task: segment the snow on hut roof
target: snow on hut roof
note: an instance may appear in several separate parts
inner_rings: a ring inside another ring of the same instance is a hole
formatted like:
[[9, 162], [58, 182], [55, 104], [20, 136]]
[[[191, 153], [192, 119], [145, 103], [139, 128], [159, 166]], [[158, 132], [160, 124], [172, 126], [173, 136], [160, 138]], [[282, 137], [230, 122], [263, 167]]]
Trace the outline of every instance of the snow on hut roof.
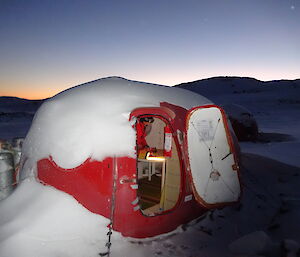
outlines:
[[109, 77], [90, 82], [71, 88], [60, 93], [44, 102], [36, 114], [28, 134], [24, 143], [23, 151], [24, 157], [36, 162], [38, 160], [51, 156], [58, 165], [64, 168], [73, 168], [81, 164], [89, 157], [100, 161], [109, 156], [134, 156], [135, 132], [131, 125], [128, 121], [130, 112], [134, 109], [140, 107], [156, 107], [160, 106], [160, 102], [168, 102], [189, 109], [195, 106], [203, 105], [212, 103], [208, 99], [198, 94], [183, 89], [152, 84], [127, 80], [123, 78], [115, 77]]

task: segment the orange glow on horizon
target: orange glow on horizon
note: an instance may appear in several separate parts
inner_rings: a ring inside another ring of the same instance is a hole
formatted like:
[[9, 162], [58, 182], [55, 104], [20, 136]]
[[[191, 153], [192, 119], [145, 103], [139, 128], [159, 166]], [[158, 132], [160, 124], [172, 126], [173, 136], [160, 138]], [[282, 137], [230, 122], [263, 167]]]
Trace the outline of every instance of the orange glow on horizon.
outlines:
[[[249, 77], [264, 81], [278, 80], [285, 79], [290, 80], [299, 79], [300, 75], [296, 72], [294, 72], [288, 76], [282, 76], [280, 73], [276, 74], [273, 70], [269, 70], [248, 72], [243, 72], [237, 69], [233, 72], [229, 71], [225, 72], [221, 72], [217, 70], [211, 72], [207, 71], [203, 71], [200, 73], [195, 74], [196, 72], [191, 70], [182, 72], [171, 76], [165, 73], [161, 74], [153, 73], [147, 76], [138, 74], [120, 74], [119, 76], [129, 80], [172, 86], [182, 83], [222, 76]], [[69, 81], [62, 83], [61, 81], [57, 81], [55, 88], [52, 87], [53, 83], [45, 82], [43, 84], [43, 88], [35, 83], [17, 83], [14, 81], [0, 81], [0, 96], [4, 96], [17, 97], [32, 100], [45, 99], [53, 96], [71, 87], [97, 79], [98, 78], [89, 78], [85, 81], [77, 79], [75, 80]], [[99, 78], [107, 77], [109, 76], [99, 76]]]
[[16, 97], [31, 100], [36, 100], [48, 98], [53, 96], [60, 92], [62, 90], [51, 90], [45, 91], [47, 90], [42, 91], [30, 90], [6, 90], [4, 93], [4, 89], [0, 91], [0, 96]]
[[1, 97], [4, 96], [10, 97], [14, 97], [30, 100], [39, 100], [48, 98], [53, 96], [54, 94], [53, 95], [41, 94], [34, 94], [34, 95], [29, 93], [25, 94], [24, 94], [18, 93], [20, 94], [13, 94], [7, 95], [9, 94], [3, 95], [1, 95]]
[[[30, 86], [25, 84], [21, 85], [20, 84], [11, 82], [12, 83], [0, 83], [0, 96], [5, 96], [22, 98], [30, 100], [36, 100], [48, 98], [53, 96], [64, 90], [66, 88], [60, 87], [54, 87], [50, 85], [44, 85], [44, 87], [38, 86], [33, 83]], [[1, 84], [7, 85], [5, 86], [1, 86]]]

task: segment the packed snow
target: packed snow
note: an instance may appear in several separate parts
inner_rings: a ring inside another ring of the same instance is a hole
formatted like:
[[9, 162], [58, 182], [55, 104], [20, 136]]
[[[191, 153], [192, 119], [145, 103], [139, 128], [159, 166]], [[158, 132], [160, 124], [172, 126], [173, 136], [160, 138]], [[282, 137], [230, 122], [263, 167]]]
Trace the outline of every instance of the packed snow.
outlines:
[[[241, 167], [243, 188], [243, 196], [240, 203], [223, 209], [211, 211], [188, 224], [182, 226], [172, 233], [145, 240], [137, 240], [122, 237], [119, 233], [113, 232], [111, 257], [135, 257], [146, 256], [179, 257], [183, 256], [192, 257], [200, 256], [207, 257], [256, 257], [260, 256], [271, 257], [299, 257], [300, 234], [299, 229], [300, 205], [300, 150], [300, 107], [295, 100], [299, 89], [295, 89], [291, 95], [291, 100], [278, 103], [277, 99], [283, 96], [271, 90], [260, 95], [252, 95], [248, 81], [244, 90], [243, 79], [239, 85], [235, 85], [235, 89], [245, 93], [240, 94], [229, 93], [223, 88], [218, 95], [204, 95], [217, 103], [236, 103], [247, 107], [254, 115], [258, 123], [260, 131], [269, 136], [265, 142], [257, 142], [241, 143], [242, 157]], [[109, 220], [88, 211], [69, 195], [54, 188], [40, 184], [31, 177], [22, 180], [11, 196], [0, 202], [0, 257], [64, 256], [97, 256], [106, 251], [107, 236]], [[66, 117], [74, 127], [80, 116], [72, 115], [73, 110], [82, 108], [87, 111], [88, 97], [81, 99], [81, 90], [79, 86], [63, 93], [45, 103], [51, 107], [51, 112], [40, 113], [46, 111], [41, 108], [37, 117], [45, 115], [45, 120], [35, 120], [35, 124], [45, 124], [44, 128], [37, 126], [32, 128], [29, 133], [25, 152], [33, 161], [23, 167], [29, 173], [34, 174], [34, 161], [49, 154], [56, 158], [56, 162], [67, 167], [75, 166], [91, 153], [101, 140], [96, 134], [100, 127], [94, 130], [84, 123], [82, 129], [91, 129], [90, 136], [96, 142], [86, 142], [90, 146], [84, 147], [86, 136], [75, 142], [60, 137], [59, 131], [67, 131], [73, 126], [67, 127], [62, 126], [63, 117], [59, 115], [63, 111], [70, 114]], [[136, 102], [139, 88], [151, 86], [143, 83], [130, 83], [116, 78], [120, 83], [120, 87], [114, 89], [114, 100], [133, 102], [113, 122], [118, 125], [128, 122], [128, 113], [139, 104], [146, 104]], [[65, 155], [69, 155], [69, 147], [79, 149], [77, 161], [73, 155], [65, 161], [59, 158], [57, 150]], [[29, 149], [29, 142], [37, 144], [46, 134], [49, 145], [45, 146], [42, 141], [37, 149]], [[153, 95], [148, 98], [147, 106], [158, 106], [159, 95]], [[64, 109], [60, 100], [62, 95], [71, 93]], [[179, 95], [171, 94], [169, 101], [178, 104]], [[133, 143], [129, 140], [118, 154], [122, 154]], [[96, 107], [99, 97], [92, 95], [91, 106]], [[59, 142], [59, 149], [50, 144], [54, 138]], [[190, 101], [190, 105], [199, 100], [197, 97]], [[132, 97], [128, 90], [131, 86], [134, 93]], [[57, 126], [49, 122], [55, 118]], [[107, 109], [103, 106], [96, 114]], [[73, 101], [81, 102], [78, 108]], [[285, 93], [285, 99], [289, 99], [289, 95]], [[100, 154], [93, 158], [103, 158]], [[54, 100], [59, 107], [53, 106]], [[109, 123], [109, 117], [103, 117]], [[117, 110], [124, 109], [118, 105]], [[62, 146], [65, 141], [68, 147]], [[113, 107], [109, 104], [108, 111]], [[47, 133], [40, 131], [46, 129]], [[130, 132], [130, 126], [126, 131]]]
[[131, 81], [116, 77], [98, 80], [75, 87], [65, 91], [44, 102], [37, 113], [24, 143], [24, 155], [30, 159], [37, 160], [51, 156], [56, 163], [61, 167], [66, 168], [73, 168], [81, 164], [89, 157], [100, 161], [109, 156], [134, 156], [135, 136], [135, 132], [129, 121], [129, 116], [132, 110], [139, 107], [159, 107], [161, 102], [167, 102], [181, 106], [189, 109], [198, 105], [204, 105], [212, 102], [207, 99], [197, 94], [181, 89]]
[[71, 196], [47, 186], [42, 185], [32, 178], [22, 181], [13, 194], [1, 202], [1, 214], [0, 225], [1, 229], [0, 238], [1, 243], [0, 248], [0, 256], [4, 257], [13, 256], [47, 256], [51, 257], [58, 256], [97, 256], [97, 254], [105, 244], [102, 230], [108, 225], [108, 220], [101, 216], [93, 214], [84, 208]]

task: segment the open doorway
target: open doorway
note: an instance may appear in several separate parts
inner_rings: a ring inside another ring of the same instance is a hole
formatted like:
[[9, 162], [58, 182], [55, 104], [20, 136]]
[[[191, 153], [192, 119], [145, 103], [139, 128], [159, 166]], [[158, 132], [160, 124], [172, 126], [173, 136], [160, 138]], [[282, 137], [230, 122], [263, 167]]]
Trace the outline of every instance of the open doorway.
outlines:
[[[136, 124], [137, 134], [137, 168], [138, 188], [137, 193], [138, 195], [140, 208], [144, 215], [153, 216], [174, 208], [178, 200], [180, 194], [181, 176], [180, 162], [176, 145], [170, 129], [170, 125], [161, 117], [148, 116], [139, 116]], [[140, 133], [144, 133], [145, 140], [143, 144]], [[145, 124], [139, 124], [146, 119]], [[144, 129], [141, 131], [141, 125]]]

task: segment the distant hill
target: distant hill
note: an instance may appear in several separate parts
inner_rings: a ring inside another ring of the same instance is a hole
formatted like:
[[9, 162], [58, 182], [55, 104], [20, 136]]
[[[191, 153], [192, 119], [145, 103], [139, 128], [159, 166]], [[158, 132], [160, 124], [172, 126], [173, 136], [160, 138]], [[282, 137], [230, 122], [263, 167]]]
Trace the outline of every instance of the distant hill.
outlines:
[[200, 94], [212, 100], [217, 104], [239, 103], [251, 109], [254, 104], [258, 105], [261, 103], [267, 104], [269, 102], [280, 104], [291, 104], [296, 105], [299, 109], [300, 99], [300, 79], [294, 80], [280, 80], [264, 82], [253, 78], [241, 77], [214, 77], [207, 79], [199, 80], [180, 84], [175, 86], [177, 87], [189, 90]]
[[178, 87], [186, 89], [194, 92], [199, 93], [205, 96], [214, 96], [214, 94], [229, 94], [252, 93], [257, 93], [271, 91], [283, 91], [291, 89], [300, 88], [300, 79], [294, 80], [281, 80], [269, 81], [265, 82], [253, 78], [243, 77], [214, 77], [212, 78], [206, 79], [189, 82], [176, 85]]
[[33, 118], [35, 113], [40, 106], [44, 100], [31, 100], [14, 97], [0, 97], [0, 139], [10, 140], [16, 137], [25, 137], [30, 127]]
[[39, 107], [45, 99], [39, 100], [30, 100], [21, 98], [13, 97], [8, 97], [4, 96], [6, 97], [0, 97], [0, 112], [3, 113], [10, 113], [21, 112], [34, 114]]

